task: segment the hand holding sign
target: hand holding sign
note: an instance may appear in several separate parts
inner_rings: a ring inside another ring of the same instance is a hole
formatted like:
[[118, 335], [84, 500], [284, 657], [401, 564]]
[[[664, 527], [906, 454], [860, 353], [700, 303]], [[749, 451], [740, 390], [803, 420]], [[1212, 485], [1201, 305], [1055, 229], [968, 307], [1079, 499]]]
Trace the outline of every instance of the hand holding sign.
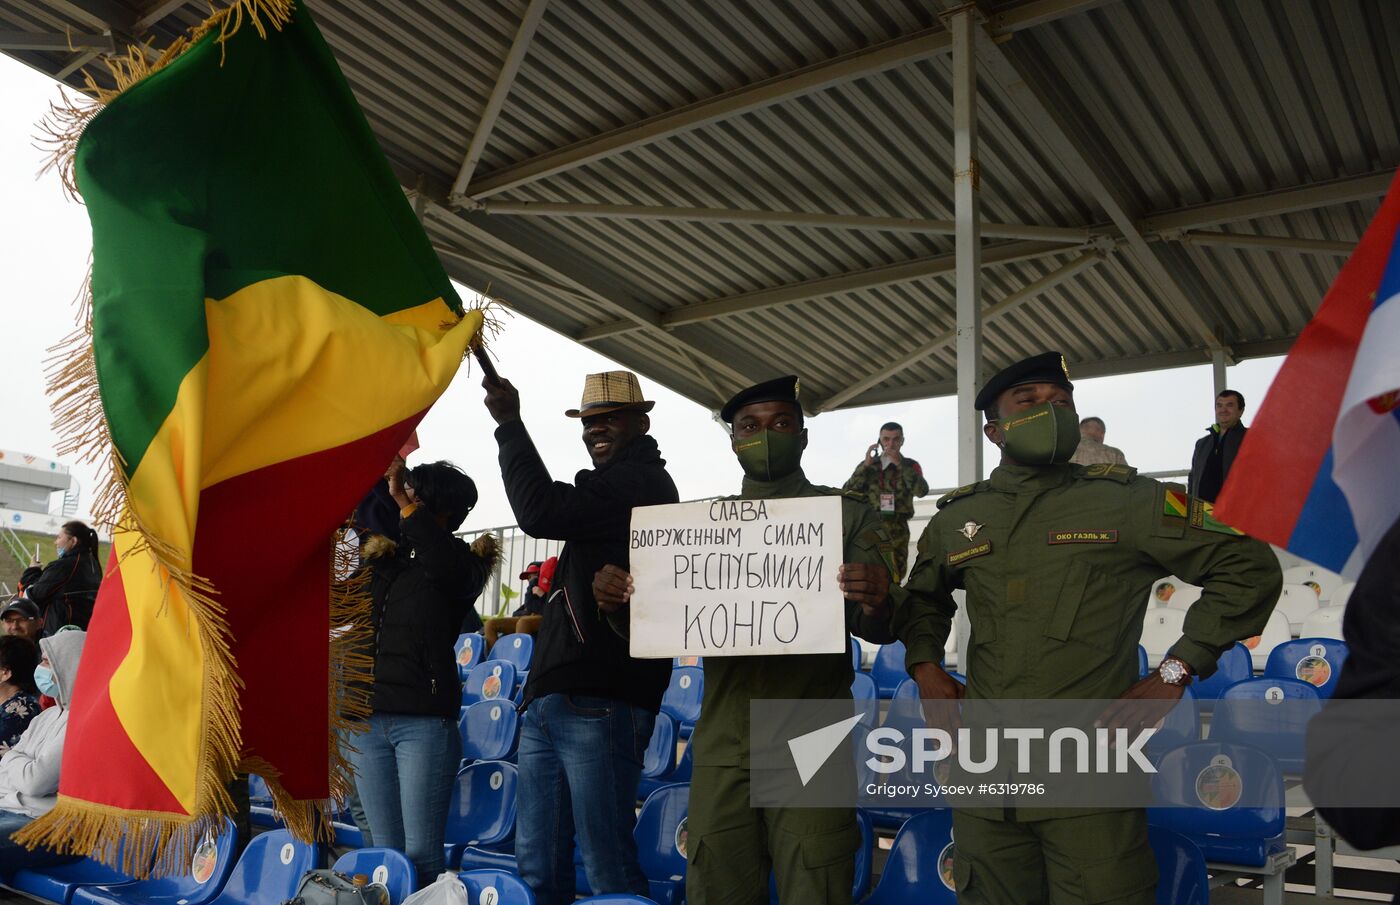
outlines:
[[860, 604], [866, 616], [878, 619], [887, 617], [888, 612], [888, 598], [890, 579], [888, 570], [883, 566], [875, 566], [857, 563], [843, 563], [838, 571], [838, 584], [846, 599]]
[[605, 566], [595, 574], [592, 586], [595, 601], [603, 612], [612, 613], [629, 603], [634, 589], [634, 583], [630, 574], [618, 566], [609, 564]]

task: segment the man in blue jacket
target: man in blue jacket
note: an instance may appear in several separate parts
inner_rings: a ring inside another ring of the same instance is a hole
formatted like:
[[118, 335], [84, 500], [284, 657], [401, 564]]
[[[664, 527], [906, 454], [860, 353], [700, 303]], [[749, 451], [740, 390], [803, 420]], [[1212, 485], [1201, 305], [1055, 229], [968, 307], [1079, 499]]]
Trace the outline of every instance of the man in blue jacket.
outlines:
[[576, 835], [593, 893], [648, 893], [634, 843], [635, 803], [643, 759], [670, 674], [670, 661], [631, 659], [626, 638], [628, 607], [604, 615], [592, 594], [593, 575], [607, 563], [628, 563], [628, 534], [633, 506], [678, 502], [678, 494], [655, 440], [648, 435], [652, 402], [643, 399], [636, 376], [626, 370], [587, 375], [581, 406], [564, 414], [581, 420], [582, 438], [594, 467], [577, 473], [573, 484], [553, 481], [520, 417], [519, 394], [508, 380], [484, 379], [485, 404], [498, 425], [495, 433], [506, 493], [520, 528], [531, 537], [565, 541], [539, 626], [522, 708], [524, 713], [518, 757], [516, 847], [518, 868], [540, 905], [570, 903], [575, 900], [574, 841]]

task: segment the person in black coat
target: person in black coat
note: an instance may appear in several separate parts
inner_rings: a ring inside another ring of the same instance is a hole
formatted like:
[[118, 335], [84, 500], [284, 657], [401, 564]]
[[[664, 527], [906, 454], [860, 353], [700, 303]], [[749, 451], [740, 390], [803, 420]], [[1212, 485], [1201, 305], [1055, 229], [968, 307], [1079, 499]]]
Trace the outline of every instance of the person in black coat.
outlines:
[[369, 731], [351, 738], [357, 789], [375, 844], [404, 851], [417, 867], [420, 885], [433, 882], [444, 867], [443, 839], [453, 781], [461, 758], [461, 739], [457, 728], [460, 688], [453, 646], [459, 627], [475, 613], [473, 606], [494, 566], [495, 545], [488, 534], [473, 547], [454, 534], [478, 500], [472, 479], [448, 462], [437, 462], [406, 469], [402, 459], [396, 458], [359, 513], [374, 512], [386, 496], [398, 507], [397, 539], [369, 528], [360, 553], [371, 578], [374, 671]]
[[1212, 503], [1217, 499], [1247, 433], [1247, 429], [1241, 422], [1245, 404], [1243, 395], [1236, 390], [1225, 389], [1217, 396], [1215, 402], [1216, 420], [1208, 430], [1207, 434], [1196, 442], [1193, 453], [1191, 468], [1188, 478], [1188, 491], [1191, 495]]
[[636, 796], [643, 758], [670, 674], [670, 660], [637, 660], [628, 656], [628, 607], [604, 615], [591, 592], [594, 573], [607, 563], [627, 564], [632, 507], [677, 502], [678, 494], [655, 440], [649, 436], [651, 402], [643, 399], [635, 374], [619, 371], [587, 376], [581, 407], [564, 414], [581, 419], [582, 439], [595, 467], [578, 473], [573, 484], [553, 481], [520, 418], [519, 395], [509, 381], [485, 379], [486, 406], [499, 426], [495, 432], [506, 493], [521, 529], [531, 537], [565, 541], [544, 607], [524, 696], [517, 798], [516, 852], [519, 871], [541, 905], [574, 902], [573, 842], [576, 834], [592, 892], [648, 894], [633, 838]]
[[42, 636], [48, 637], [65, 625], [74, 625], [86, 630], [92, 615], [103, 572], [98, 550], [98, 536], [92, 528], [80, 521], [69, 521], [62, 526], [55, 540], [55, 547], [58, 558], [42, 567], [37, 560], [21, 574], [20, 583], [22, 594], [38, 607], [43, 623]]

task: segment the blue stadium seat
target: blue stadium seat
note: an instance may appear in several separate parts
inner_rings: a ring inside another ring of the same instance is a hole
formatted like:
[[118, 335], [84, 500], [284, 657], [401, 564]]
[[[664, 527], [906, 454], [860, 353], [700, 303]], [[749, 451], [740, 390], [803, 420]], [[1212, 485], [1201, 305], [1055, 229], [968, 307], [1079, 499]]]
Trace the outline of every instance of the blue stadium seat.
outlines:
[[659, 905], [656, 901], [652, 899], [631, 894], [603, 894], [596, 896], [592, 896], [575, 901], [574, 905], [586, 905], [586, 903], [594, 903], [594, 905], [629, 905]]
[[635, 833], [640, 865], [649, 882], [652, 898], [661, 905], [678, 905], [684, 900], [687, 863], [687, 839], [686, 820], [688, 813], [689, 783], [661, 787], [647, 798], [638, 817]]
[[317, 847], [295, 840], [287, 830], [278, 830], [258, 835], [252, 839], [234, 867], [222, 892], [210, 905], [260, 905], [265, 902], [282, 902], [295, 896], [302, 875], [320, 864], [320, 854]]
[[1172, 749], [1201, 740], [1201, 734], [1199, 710], [1195, 693], [1188, 685], [1183, 691], [1183, 696], [1171, 709], [1154, 735], [1149, 739], [1144, 748], [1149, 757], [1154, 759]]
[[365, 847], [363, 834], [358, 825], [349, 821], [344, 822], [336, 821], [332, 825], [335, 836], [335, 844], [342, 847], [355, 849]]
[[1275, 762], [1264, 751], [1246, 746], [1213, 742], [1200, 742], [1172, 750], [1160, 758], [1152, 784], [1155, 804], [1148, 810], [1149, 824], [1177, 831], [1195, 843], [1208, 861], [1257, 866], [1265, 864], [1271, 855], [1285, 849], [1284, 781]]
[[273, 808], [273, 799], [264, 778], [255, 774], [249, 774], [248, 779], [250, 811], [250, 823], [256, 827], [274, 829], [281, 826], [280, 822], [275, 815]]
[[86, 886], [102, 886], [110, 889], [137, 882], [123, 872], [90, 858], [83, 859], [39, 869], [23, 869], [16, 872], [13, 877], [4, 881], [4, 885], [36, 898], [65, 905], [71, 902], [75, 889]]
[[508, 760], [513, 758], [517, 747], [519, 729], [517, 711], [510, 701], [493, 700], [477, 702], [469, 707], [466, 714], [459, 722], [459, 730], [462, 740], [462, 760], [471, 761]]
[[863, 905], [954, 905], [956, 898], [952, 868], [953, 849], [950, 812], [946, 809], [921, 810], [899, 829], [877, 886]]
[[[866, 763], [869, 759], [865, 742], [867, 732], [864, 726], [858, 725], [852, 735], [859, 789], [864, 790], [872, 785], [887, 784], [924, 784], [935, 779], [925, 771], [917, 771], [909, 758], [901, 770], [891, 773], [878, 773]], [[912, 737], [914, 730], [927, 727], [921, 699], [907, 688], [902, 697], [891, 700], [882, 726], [899, 730], [906, 739]], [[875, 827], [882, 830], [898, 830], [906, 821], [920, 813], [927, 807], [939, 807], [938, 799], [930, 799], [923, 808], [891, 807], [885, 804], [886, 799], [877, 795], [867, 795], [862, 791], [859, 801], [862, 809], [868, 813]], [[911, 679], [908, 684], [914, 686]]]
[[704, 676], [703, 669], [698, 667], [674, 667], [661, 703], [661, 710], [671, 716], [679, 725], [681, 738], [688, 739], [701, 712], [703, 697]]
[[1147, 651], [1140, 643], [1137, 647], [1139, 674], [1139, 678], [1146, 677], [1150, 671], [1149, 661]]
[[[515, 874], [502, 870], [478, 869], [459, 873], [457, 878], [467, 890], [469, 903], [491, 903], [491, 905], [535, 905], [536, 900], [530, 888]], [[490, 890], [494, 890], [495, 896], [491, 895]]]
[[1191, 686], [1196, 696], [1199, 709], [1205, 712], [1213, 711], [1215, 702], [1229, 685], [1253, 677], [1253, 662], [1249, 649], [1237, 642], [1220, 656], [1217, 666], [1217, 671], [1205, 680], [1193, 682]]
[[[506, 845], [513, 837], [516, 815], [516, 791], [518, 774], [515, 765], [500, 761], [481, 761], [463, 768], [455, 778], [445, 835], [445, 855], [448, 866], [462, 865], [464, 856], [472, 850], [464, 869], [483, 867], [500, 868], [503, 862], [492, 855], [513, 850]], [[484, 850], [488, 854], [480, 854], [477, 849]]]
[[1302, 774], [1307, 724], [1321, 709], [1322, 704], [1316, 688], [1307, 682], [1295, 679], [1264, 676], [1246, 680], [1230, 686], [1221, 697], [1212, 719], [1210, 741], [1250, 745], [1268, 752], [1286, 774]]
[[654, 727], [644, 758], [642, 773], [642, 778], [657, 779], [673, 773], [677, 764], [677, 727], [675, 722], [667, 713], [661, 712], [656, 715]]
[[859, 674], [862, 672], [861, 655], [861, 646], [853, 636], [848, 638], [848, 643], [851, 653], [853, 669], [855, 673]]
[[349, 852], [341, 856], [332, 866], [333, 870], [347, 875], [364, 874], [370, 878], [371, 884], [377, 884], [386, 890], [390, 898], [389, 905], [399, 905], [416, 890], [416, 869], [403, 853], [393, 849], [374, 847]]
[[1148, 833], [1150, 845], [1157, 863], [1159, 877], [1156, 892], [1156, 905], [1209, 905], [1209, 880], [1205, 858], [1198, 846], [1182, 834], [1161, 827], [1151, 826]]
[[887, 696], [892, 702], [897, 701], [902, 701], [907, 702], [920, 700], [920, 693], [916, 682], [911, 678], [907, 678], [896, 686], [893, 694]]
[[513, 697], [516, 687], [517, 677], [514, 665], [505, 660], [490, 660], [480, 663], [472, 669], [463, 685], [461, 703], [465, 707], [483, 700], [495, 700], [510, 701]]
[[189, 869], [176, 876], [122, 883], [110, 886], [80, 887], [74, 891], [70, 901], [74, 905], [206, 905], [218, 896], [234, 865], [233, 853], [237, 840], [237, 834], [232, 822], [226, 819], [218, 836], [208, 836], [197, 848]]
[[678, 656], [673, 658], [673, 667], [691, 666], [703, 668], [703, 657], [694, 655], [687, 656]]
[[[868, 890], [873, 872], [874, 848], [874, 831], [871, 819], [866, 812], [857, 810], [857, 823], [861, 838], [860, 847], [856, 850], [855, 871], [852, 894], [853, 900], [858, 903]], [[770, 905], [781, 905], [778, 894], [776, 874], [770, 871]]]
[[1269, 654], [1264, 671], [1265, 676], [1295, 679], [1307, 682], [1315, 687], [1320, 698], [1325, 700], [1331, 697], [1349, 650], [1344, 641], [1330, 638], [1308, 637], [1277, 644]]
[[898, 685], [909, 677], [905, 667], [905, 645], [901, 642], [894, 642], [880, 646], [870, 671], [871, 677], [875, 680], [881, 699], [888, 699], [892, 697]]
[[675, 769], [669, 774], [654, 778], [642, 777], [639, 784], [638, 795], [638, 800], [645, 801], [649, 796], [662, 787], [678, 783], [689, 783], [691, 778], [693, 755], [692, 746], [687, 744], [677, 761]]
[[528, 672], [530, 665], [535, 637], [531, 634], [513, 633], [499, 637], [488, 653], [486, 662], [501, 660], [512, 663], [517, 672]]
[[879, 724], [879, 703], [878, 690], [873, 680], [868, 673], [857, 672], [854, 676], [851, 688], [852, 694], [857, 712], [862, 713], [862, 723], [869, 728], [873, 728]]
[[483, 635], [479, 633], [463, 633], [458, 638], [454, 646], [455, 655], [459, 673], [459, 679], [464, 681], [472, 668], [482, 661], [485, 648], [485, 640]]

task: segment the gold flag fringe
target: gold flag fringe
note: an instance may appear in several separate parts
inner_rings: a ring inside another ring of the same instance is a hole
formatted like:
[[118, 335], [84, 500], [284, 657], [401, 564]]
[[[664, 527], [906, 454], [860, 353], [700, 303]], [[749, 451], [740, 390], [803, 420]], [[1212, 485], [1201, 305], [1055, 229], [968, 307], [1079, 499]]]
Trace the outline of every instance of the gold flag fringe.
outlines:
[[[155, 534], [127, 504], [128, 474], [104, 415], [92, 343], [91, 286], [86, 278], [79, 294], [78, 329], [50, 350], [47, 372], [55, 428], [62, 439], [57, 453], [97, 465], [101, 483], [94, 505], [93, 520], [117, 533], [136, 535], [121, 559], [148, 554], [168, 591], [174, 588], [186, 600], [205, 662], [195, 804], [191, 815], [121, 809], [60, 795], [55, 808], [14, 835], [20, 844], [93, 857], [136, 877], [172, 875], [188, 871], [195, 849], [206, 836], [221, 831], [223, 818], [235, 809], [226, 785], [240, 761], [239, 680], [232, 657], [225, 613], [210, 582], [192, 572], [185, 552]], [[135, 46], [105, 60], [114, 88], [100, 86], [89, 72], [84, 75], [90, 101], [72, 101], [65, 93], [40, 126], [40, 143], [51, 151], [44, 170], [56, 166], [67, 193], [76, 198], [79, 191], [74, 172], [74, 155], [83, 131], [104, 106], [133, 85], [170, 63], [206, 34], [216, 30], [221, 47], [247, 23], [266, 39], [268, 26], [278, 30], [291, 19], [292, 0], [236, 0], [156, 55], [148, 45]], [[344, 759], [338, 747], [333, 747], [332, 763], [341, 769], [333, 789], [345, 794]], [[363, 610], [363, 601], [347, 602], [354, 594], [346, 591], [339, 607], [342, 614]], [[342, 655], [359, 677], [367, 672], [361, 655]], [[310, 842], [315, 836], [308, 821], [299, 821], [292, 831]], [[367, 690], [362, 705], [350, 704], [350, 712], [362, 716], [368, 709]]]

